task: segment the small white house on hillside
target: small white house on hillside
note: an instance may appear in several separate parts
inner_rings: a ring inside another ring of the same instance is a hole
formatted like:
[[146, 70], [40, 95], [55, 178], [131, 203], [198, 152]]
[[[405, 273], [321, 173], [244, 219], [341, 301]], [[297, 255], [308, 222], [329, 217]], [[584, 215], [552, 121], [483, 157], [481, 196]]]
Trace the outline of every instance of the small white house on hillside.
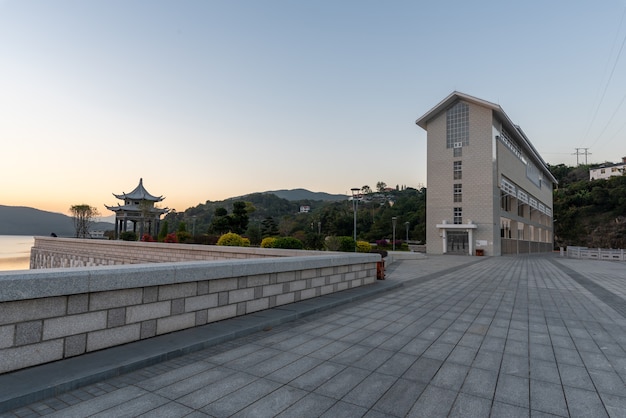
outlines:
[[624, 175], [626, 166], [626, 157], [622, 157], [622, 162], [620, 163], [603, 165], [597, 168], [592, 169], [591, 168], [589, 172], [590, 176], [590, 180], [605, 179], [615, 176], [619, 176]]

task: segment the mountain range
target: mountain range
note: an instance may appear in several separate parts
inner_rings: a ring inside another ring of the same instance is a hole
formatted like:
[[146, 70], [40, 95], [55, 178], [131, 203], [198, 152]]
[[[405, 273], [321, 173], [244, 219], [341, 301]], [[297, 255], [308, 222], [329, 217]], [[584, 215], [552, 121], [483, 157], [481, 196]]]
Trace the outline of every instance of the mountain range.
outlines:
[[[57, 236], [68, 237], [74, 236], [75, 232], [72, 218], [66, 215], [28, 207], [0, 205], [0, 235], [30, 235], [47, 236], [54, 232]], [[273, 194], [282, 199], [293, 201], [305, 200], [326, 201], [346, 200], [346, 196], [319, 192], [314, 192], [304, 189], [280, 190], [263, 192], [263, 194]], [[95, 222], [91, 230], [114, 230], [114, 224], [110, 222]], [[246, 199], [244, 196], [239, 198], [232, 198], [226, 200], [239, 199]]]
[[[71, 237], [75, 235], [75, 230], [72, 218], [63, 214], [45, 211], [28, 207], [0, 205], [0, 235], [22, 235], [47, 236], [53, 233], [62, 237]], [[96, 222], [93, 226], [92, 230], [110, 230], [114, 229], [114, 224], [107, 222]]]
[[323, 192], [312, 192], [305, 189], [299, 188], [297, 189], [286, 189], [271, 191], [262, 192], [262, 194], [273, 194], [280, 198], [290, 201], [300, 201], [304, 200], [319, 201], [337, 201], [346, 200], [348, 196], [341, 194], [331, 194]]

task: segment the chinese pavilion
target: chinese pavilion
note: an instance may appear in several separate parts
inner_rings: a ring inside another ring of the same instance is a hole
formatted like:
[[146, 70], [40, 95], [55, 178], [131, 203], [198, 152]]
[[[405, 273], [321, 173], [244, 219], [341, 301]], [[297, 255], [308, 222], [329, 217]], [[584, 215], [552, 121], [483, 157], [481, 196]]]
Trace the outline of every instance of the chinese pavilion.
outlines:
[[142, 237], [146, 233], [156, 237], [159, 233], [160, 217], [169, 212], [168, 208], [159, 208], [154, 205], [165, 199], [161, 196], [155, 196], [151, 194], [144, 188], [142, 179], [141, 178], [138, 185], [131, 193], [113, 194], [116, 198], [124, 201], [124, 205], [110, 206], [105, 205], [107, 209], [116, 213], [115, 230], [115, 238], [118, 239], [122, 233], [128, 231], [128, 223], [132, 222], [132, 231]]

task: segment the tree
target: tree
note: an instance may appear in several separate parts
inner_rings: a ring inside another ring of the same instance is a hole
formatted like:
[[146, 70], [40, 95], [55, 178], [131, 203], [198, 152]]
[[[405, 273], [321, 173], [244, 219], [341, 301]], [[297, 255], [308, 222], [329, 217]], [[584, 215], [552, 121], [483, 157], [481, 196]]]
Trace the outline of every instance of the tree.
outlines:
[[89, 230], [93, 223], [93, 219], [99, 215], [97, 208], [91, 206], [86, 204], [72, 205], [69, 210], [72, 214], [73, 223], [75, 228], [76, 238], [86, 238], [90, 237]]
[[384, 192], [387, 187], [386, 183], [381, 181], [378, 181], [376, 185], [377, 191], [380, 193]]
[[161, 226], [158, 236], [158, 240], [161, 242], [163, 242], [169, 231], [168, 232], [169, 227], [168, 222], [166, 219]]
[[233, 203], [233, 210], [232, 215], [230, 220], [233, 232], [238, 233], [238, 234], [242, 233], [247, 229], [249, 220], [248, 213], [248, 207], [244, 201], [237, 201]]
[[267, 217], [262, 221], [261, 228], [261, 234], [263, 238], [267, 237], [276, 236], [279, 234], [278, 229], [278, 225], [277, 227], [276, 223], [272, 217]]
[[211, 223], [209, 227], [209, 232], [221, 235], [227, 232], [229, 232], [230, 228], [231, 220], [226, 209], [222, 207], [217, 207], [214, 212], [214, 216]]
[[370, 186], [366, 185], [364, 185], [361, 189], [361, 193], [364, 195], [366, 195], [372, 193]]

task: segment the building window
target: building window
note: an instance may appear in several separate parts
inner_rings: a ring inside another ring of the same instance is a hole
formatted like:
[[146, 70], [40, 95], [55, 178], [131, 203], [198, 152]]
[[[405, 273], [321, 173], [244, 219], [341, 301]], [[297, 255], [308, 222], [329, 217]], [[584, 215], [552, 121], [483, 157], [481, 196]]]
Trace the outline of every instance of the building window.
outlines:
[[454, 175], [454, 180], [458, 180], [462, 179], [462, 162], [460, 161], [454, 161], [453, 171]]
[[462, 157], [462, 147], [457, 147], [453, 148], [453, 157], [458, 158]]
[[500, 233], [501, 238], [511, 239], [511, 231], [510, 220], [505, 218], [501, 218], [501, 235]]
[[501, 209], [505, 211], [510, 212], [511, 210], [511, 196], [503, 192], [501, 194]]
[[454, 184], [453, 194], [454, 202], [462, 202], [462, 184]]
[[454, 208], [453, 217], [453, 223], [456, 224], [462, 224], [462, 208], [460, 207], [456, 207]]
[[446, 128], [447, 126], [447, 142], [446, 144], [447, 148], [458, 148], [469, 145], [469, 105], [463, 102], [459, 102], [447, 111]]
[[518, 216], [519, 216], [523, 218], [524, 216], [524, 204], [518, 202]]

